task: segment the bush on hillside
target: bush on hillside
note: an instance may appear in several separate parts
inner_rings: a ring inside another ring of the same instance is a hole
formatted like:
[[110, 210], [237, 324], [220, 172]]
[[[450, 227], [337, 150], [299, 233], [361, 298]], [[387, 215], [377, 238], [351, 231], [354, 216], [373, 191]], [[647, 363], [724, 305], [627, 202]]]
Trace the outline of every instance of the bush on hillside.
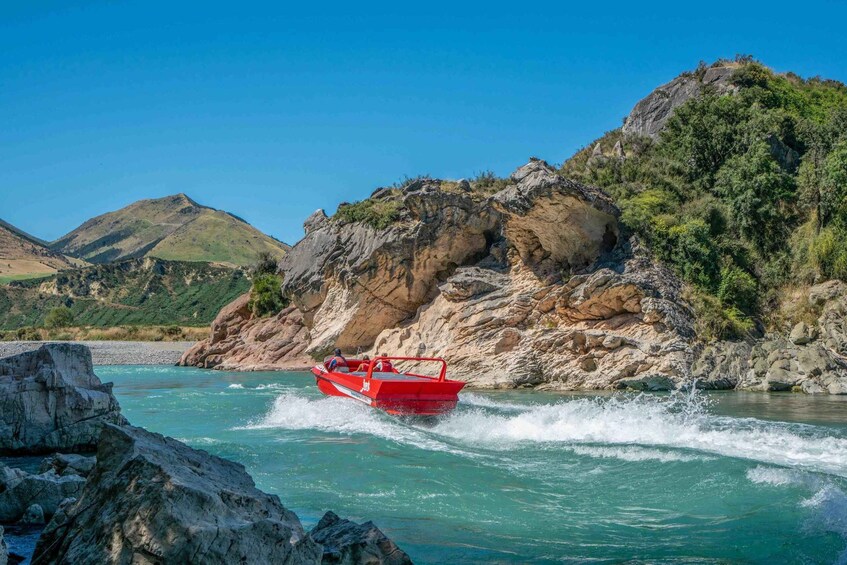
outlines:
[[264, 317], [274, 315], [278, 313], [287, 306], [287, 302], [282, 295], [281, 290], [282, 279], [277, 274], [265, 274], [254, 277], [248, 307], [255, 317]]
[[279, 268], [278, 263], [278, 258], [270, 252], [263, 251], [258, 254], [257, 259], [251, 269], [251, 272], [254, 276], [259, 275], [273, 274], [274, 275], [278, 272]]
[[341, 223], [361, 222], [380, 230], [388, 228], [398, 220], [402, 204], [398, 199], [367, 199], [359, 202], [339, 206], [334, 218]]
[[562, 172], [573, 179], [605, 189], [619, 204], [622, 224], [645, 240], [656, 254], [692, 286], [704, 317], [700, 329], [702, 336], [737, 337], [753, 326], [752, 316], [768, 316], [768, 310], [777, 307], [781, 288], [831, 278], [847, 278], [847, 87], [839, 82], [776, 74], [748, 57], [741, 57], [731, 80], [741, 89], [735, 94], [719, 95], [709, 90], [678, 108], [657, 140], [627, 137], [619, 129], [606, 134], [597, 142], [607, 151], [619, 140], [625, 145], [626, 159], [591, 159], [592, 142], [562, 166]]
[[58, 306], [49, 311], [44, 320], [44, 326], [47, 328], [63, 328], [71, 326], [75, 320], [71, 309], [66, 306]]

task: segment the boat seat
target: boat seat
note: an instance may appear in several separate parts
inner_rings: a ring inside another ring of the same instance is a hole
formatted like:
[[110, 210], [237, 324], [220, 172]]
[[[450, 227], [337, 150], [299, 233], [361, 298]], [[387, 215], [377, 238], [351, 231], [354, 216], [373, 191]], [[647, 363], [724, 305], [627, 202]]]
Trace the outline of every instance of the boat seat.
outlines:
[[[429, 381], [434, 380], [423, 377], [419, 377], [407, 375], [401, 373], [385, 372], [374, 372], [371, 378], [378, 380], [412, 381]], [[365, 372], [356, 371], [350, 374], [363, 377], [367, 375]]]

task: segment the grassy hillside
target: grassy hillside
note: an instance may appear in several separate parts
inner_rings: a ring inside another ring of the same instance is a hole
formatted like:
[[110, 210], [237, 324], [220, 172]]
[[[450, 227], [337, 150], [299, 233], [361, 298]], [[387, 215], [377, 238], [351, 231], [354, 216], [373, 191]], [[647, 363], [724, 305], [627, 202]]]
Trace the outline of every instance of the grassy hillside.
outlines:
[[148, 252], [149, 256], [172, 260], [218, 262], [242, 266], [249, 266], [256, 262], [259, 253], [266, 252], [280, 258], [287, 247], [227, 213], [220, 211], [211, 211], [200, 216], [175, 231]]
[[[720, 95], [708, 91], [678, 108], [657, 139], [627, 137], [619, 130], [611, 131], [563, 164], [563, 172], [576, 180], [602, 187], [618, 201], [625, 225], [648, 243], [657, 256], [672, 266], [690, 284], [692, 298], [700, 314], [700, 334], [704, 339], [741, 336], [760, 323], [776, 329], [805, 314], [792, 298], [803, 286], [831, 278], [847, 278], [847, 87], [839, 82], [817, 78], [804, 79], [792, 74], [777, 74], [753, 60], [741, 59], [732, 77], [737, 93]], [[626, 156], [616, 156], [613, 147], [620, 140]], [[596, 143], [600, 144], [602, 155], [593, 154]]]
[[200, 205], [183, 194], [139, 201], [119, 210], [95, 217], [51, 244], [51, 249], [99, 264], [143, 257], [158, 257], [172, 260], [218, 262], [236, 266], [247, 266], [255, 262], [260, 252], [267, 251], [281, 257], [287, 249], [286, 245], [260, 232], [242, 220], [230, 214]]
[[157, 259], [137, 259], [109, 265], [99, 265], [60, 273], [45, 279], [15, 282], [0, 288], [0, 329], [15, 329], [27, 326], [42, 326], [51, 311], [62, 306], [69, 308], [72, 320], [65, 325], [107, 327], [125, 325], [166, 325], [201, 326], [209, 324], [220, 309], [250, 288], [250, 283], [243, 271], [201, 263], [168, 261]]
[[40, 277], [54, 273], [59, 270], [73, 268], [86, 263], [52, 251], [45, 246], [42, 241], [5, 222], [0, 219], [0, 284], [4, 284], [10, 281]]

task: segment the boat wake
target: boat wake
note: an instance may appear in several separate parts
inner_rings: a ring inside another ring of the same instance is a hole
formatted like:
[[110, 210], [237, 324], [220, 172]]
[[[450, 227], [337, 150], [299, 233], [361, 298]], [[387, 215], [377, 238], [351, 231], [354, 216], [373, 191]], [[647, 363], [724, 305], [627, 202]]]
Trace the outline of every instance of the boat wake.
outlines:
[[[452, 413], [425, 424], [413, 419], [396, 418], [349, 399], [313, 396], [302, 390], [287, 392], [277, 397], [268, 412], [242, 429], [312, 430], [320, 433], [373, 436], [414, 448], [450, 453], [498, 467], [514, 467], [515, 472], [545, 473], [552, 465], [546, 457], [538, 458], [539, 451], [600, 460], [615, 460], [628, 464], [650, 463], [703, 466], [723, 456], [753, 463], [741, 478], [760, 488], [794, 489], [800, 507], [808, 517], [804, 527], [810, 530], [835, 533], [847, 540], [847, 494], [842, 490], [847, 472], [847, 439], [836, 430], [819, 426], [716, 415], [710, 410], [708, 396], [693, 390], [664, 396], [623, 394], [603, 397], [574, 398], [546, 404], [505, 403], [484, 394], [468, 393], [461, 394], [459, 407]], [[847, 564], [847, 549], [837, 562]]]
[[421, 448], [472, 454], [480, 450], [513, 451], [525, 447], [564, 448], [581, 455], [605, 458], [614, 457], [627, 461], [652, 459], [666, 462], [700, 460], [716, 455], [847, 477], [847, 438], [830, 435], [832, 430], [809, 425], [719, 416], [710, 412], [706, 395], [693, 391], [661, 396], [642, 394], [570, 399], [551, 404], [522, 404], [499, 402], [475, 393], [461, 395], [460, 407], [451, 414], [438, 419], [431, 425], [395, 418], [348, 399], [306, 396], [293, 391], [277, 397], [268, 413], [245, 428], [313, 429], [331, 433], [372, 435]]

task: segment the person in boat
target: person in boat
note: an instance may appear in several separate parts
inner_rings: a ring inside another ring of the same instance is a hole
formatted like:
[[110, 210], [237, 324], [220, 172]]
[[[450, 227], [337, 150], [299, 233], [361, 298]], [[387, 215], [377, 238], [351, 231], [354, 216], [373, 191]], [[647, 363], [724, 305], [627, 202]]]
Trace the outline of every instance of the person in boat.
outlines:
[[370, 359], [368, 355], [363, 355], [362, 359], [357, 369], [358, 372], [367, 372], [370, 364]]
[[336, 348], [333, 353], [333, 355], [325, 364], [329, 371], [343, 372], [344, 373], [349, 372], [349, 368], [348, 364], [346, 360], [343, 356], [340, 349]]
[[[374, 372], [396, 372], [390, 360], [386, 359], [378, 359], [374, 367]], [[383, 357], [387, 357], [387, 354], [383, 353], [380, 355]]]

